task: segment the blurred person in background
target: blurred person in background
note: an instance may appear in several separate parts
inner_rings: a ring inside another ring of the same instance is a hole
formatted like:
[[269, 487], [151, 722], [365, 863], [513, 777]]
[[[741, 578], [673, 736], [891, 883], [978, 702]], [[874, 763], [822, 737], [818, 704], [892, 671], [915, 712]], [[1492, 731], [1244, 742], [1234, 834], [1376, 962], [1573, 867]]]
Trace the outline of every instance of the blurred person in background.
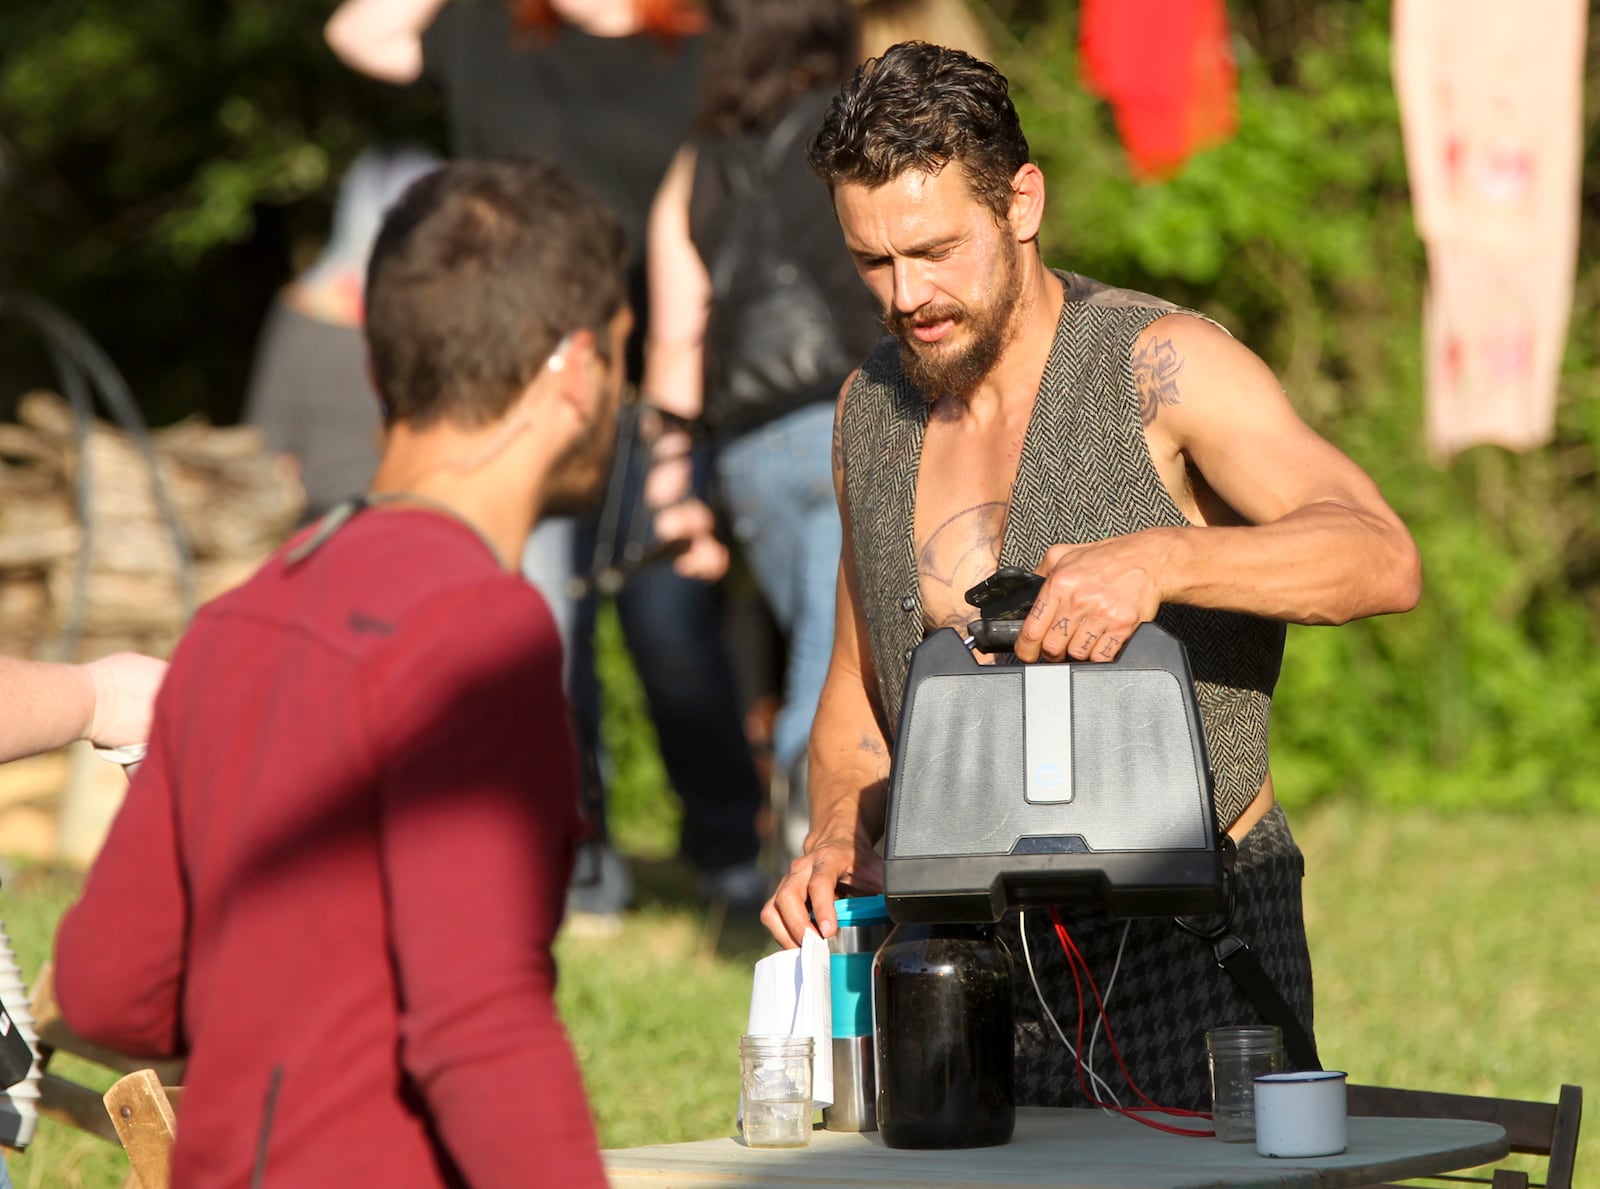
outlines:
[[64, 1018], [82, 1036], [128, 1055], [186, 1056], [186, 1095], [173, 1158], [173, 1185], [525, 1186], [532, 1152], [543, 1183], [605, 1185], [578, 1065], [556, 1011], [554, 946], [579, 833], [578, 764], [562, 682], [561, 644], [546, 602], [516, 571], [520, 550], [537, 518], [591, 506], [608, 477], [629, 329], [621, 227], [588, 190], [546, 161], [454, 162], [418, 180], [390, 211], [371, 254], [365, 332], [387, 431], [373, 487], [300, 532], [246, 583], [203, 607], [179, 645], [158, 702], [149, 748], [77, 904], [60, 921], [55, 950], [56, 991]]
[[[327, 44], [352, 68], [393, 84], [426, 83], [438, 89], [444, 100], [454, 156], [468, 157], [537, 150], [567, 167], [621, 217], [631, 248], [627, 274], [638, 326], [629, 346], [629, 380], [639, 380], [643, 338], [650, 320], [642, 252], [648, 208], [672, 155], [689, 131], [699, 99], [702, 76], [701, 11], [684, 0], [343, 0], [326, 25]], [[742, 724], [740, 698], [720, 619], [716, 590], [684, 575], [704, 568], [692, 554], [672, 566], [652, 566], [633, 573], [616, 598], [619, 620], [647, 700], [667, 775], [684, 808], [679, 850], [697, 869], [703, 894], [753, 909], [766, 894], [768, 882], [756, 863], [763, 792]], [[528, 544], [522, 568], [568, 622], [569, 680], [590, 773], [586, 798], [597, 840], [579, 859], [572, 908], [590, 917], [614, 921], [632, 893], [626, 865], [605, 840], [599, 723], [600, 697], [593, 650], [596, 603], [591, 595], [572, 607], [568, 594], [574, 570], [585, 571], [610, 548], [603, 535], [626, 536], [629, 526], [588, 522], [545, 525]], [[644, 463], [631, 448], [622, 452], [629, 473], [617, 476], [618, 491], [633, 493], [642, 483]], [[703, 490], [705, 459], [701, 451], [696, 460]]]
[[[786, 638], [786, 677], [773, 735], [774, 766], [787, 796], [775, 797], [787, 856], [798, 854], [807, 828], [803, 768], [807, 738], [831, 651], [840, 533], [829, 460], [833, 410], [839, 384], [883, 334], [873, 300], [857, 275], [826, 191], [806, 163], [806, 148], [828, 104], [859, 58], [855, 0], [709, 0], [706, 42], [707, 93], [695, 135], [675, 157], [652, 209], [648, 245], [651, 298], [655, 311], [646, 345], [645, 399], [682, 418], [701, 421], [711, 438], [717, 497], [763, 595]], [[685, 487], [682, 434], [659, 443], [650, 499], [670, 503]], [[755, 354], [755, 367], [741, 370], [740, 353]]]
[[413, 180], [441, 164], [435, 155], [417, 148], [366, 149], [355, 158], [341, 182], [329, 239], [315, 262], [279, 292], [266, 318], [257, 347], [245, 403], [245, 421], [261, 430], [268, 449], [294, 459], [307, 498], [305, 520], [315, 520], [341, 500], [366, 489], [377, 466], [381, 425], [379, 405], [366, 365], [366, 350], [362, 335], [364, 277], [369, 254], [385, 211]]
[[880, 56], [890, 46], [903, 41], [917, 40], [960, 49], [980, 59], [989, 59], [991, 55], [989, 40], [966, 0], [856, 0], [859, 13], [861, 52], [862, 59]]
[[[726, 383], [700, 345], [712, 306], [710, 273], [729, 250], [727, 170], [752, 168], [764, 142], [776, 142], [774, 228], [792, 238], [847, 339], [841, 343], [846, 368], [864, 358], [881, 331], [870, 296], [860, 286], [831, 212], [801, 159], [828, 93], [856, 62], [902, 40], [924, 40], [987, 57], [988, 41], [964, 0], [853, 0], [854, 15], [842, 4], [710, 3], [707, 36], [707, 100], [698, 122], [697, 137], [680, 151], [651, 212], [651, 300], [661, 312], [647, 348], [646, 398], [686, 417], [700, 412], [716, 443], [717, 510], [726, 515], [773, 619], [778, 641], [767, 644], [765, 619], [739, 603], [742, 658], [756, 683], [751, 729], [770, 741], [772, 801], [780, 853], [785, 861], [799, 853], [807, 829], [806, 742], [832, 640], [835, 569], [838, 543], [837, 514], [825, 457], [837, 384], [819, 399], [818, 386], [792, 393], [795, 399], [756, 422], [727, 408]], [[656, 449], [661, 463], [649, 489], [652, 502], [671, 500], [685, 487], [671, 460], [686, 449], [684, 438], [670, 437]], [[776, 129], [793, 112], [804, 124], [793, 137]], [[777, 713], [756, 717], [769, 704]]]
[[[161, 659], [123, 651], [80, 664], [36, 661], [0, 655], [0, 763], [54, 750], [84, 740], [98, 747], [118, 748], [147, 742], [154, 703], [168, 664]], [[0, 1189], [10, 1189], [11, 1183], [4, 1159], [0, 1154]], [[10, 952], [10, 942], [0, 924], [0, 945]], [[10, 1091], [0, 1090], [0, 1102], [5, 1100]]]

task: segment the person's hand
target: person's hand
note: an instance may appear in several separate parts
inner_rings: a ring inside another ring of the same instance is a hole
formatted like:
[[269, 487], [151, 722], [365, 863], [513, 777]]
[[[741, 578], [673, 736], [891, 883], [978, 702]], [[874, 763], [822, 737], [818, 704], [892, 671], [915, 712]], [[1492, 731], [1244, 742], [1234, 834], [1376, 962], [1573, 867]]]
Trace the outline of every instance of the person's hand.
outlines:
[[861, 894], [882, 893], [882, 861], [871, 846], [855, 839], [823, 839], [796, 859], [761, 912], [761, 920], [784, 948], [798, 948], [815, 911], [815, 928], [824, 940], [832, 936], [838, 929], [833, 903], [842, 884]]
[[102, 747], [118, 747], [148, 741], [155, 698], [167, 669], [167, 662], [137, 653], [120, 652], [85, 663], [82, 668], [91, 678], [95, 695], [93, 716], [84, 738]]
[[661, 509], [654, 516], [653, 531], [662, 543], [685, 542], [685, 548], [673, 560], [674, 570], [681, 575], [709, 583], [719, 581], [729, 568], [729, 552], [715, 534], [715, 515], [705, 503], [695, 498], [688, 498]]
[[692, 497], [692, 482], [691, 439], [687, 433], [678, 429], [662, 429], [651, 445], [651, 465], [646, 477], [643, 495], [645, 505], [658, 511]]
[[1046, 579], [1020, 631], [1013, 651], [1021, 661], [1114, 660], [1139, 624], [1153, 619], [1163, 600], [1157, 573], [1158, 560], [1148, 537], [1138, 534], [1082, 545], [1052, 545], [1036, 571]]

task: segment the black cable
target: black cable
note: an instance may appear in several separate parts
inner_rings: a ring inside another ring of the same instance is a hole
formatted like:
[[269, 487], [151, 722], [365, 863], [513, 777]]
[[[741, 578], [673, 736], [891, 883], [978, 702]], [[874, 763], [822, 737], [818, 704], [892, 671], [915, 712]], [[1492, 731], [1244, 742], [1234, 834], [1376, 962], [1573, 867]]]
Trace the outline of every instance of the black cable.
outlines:
[[74, 501], [80, 532], [69, 604], [58, 646], [58, 660], [73, 660], [87, 604], [87, 592], [94, 538], [91, 503], [92, 485], [92, 468], [87, 449], [93, 410], [92, 399], [84, 375], [55, 339], [48, 339], [47, 350], [58, 380], [58, 387], [73, 409], [73, 445], [78, 460], [74, 489]]
[[96, 394], [134, 444], [146, 466], [157, 511], [172, 542], [177, 561], [177, 577], [184, 622], [193, 616], [197, 603], [193, 557], [166, 490], [145, 420], [121, 373], [87, 332], [68, 316], [35, 296], [0, 292], [0, 316], [11, 314], [32, 325], [43, 336], [59, 386], [74, 412], [74, 444], [79, 458], [75, 502], [81, 529], [81, 543], [74, 574], [71, 599], [59, 647], [61, 659], [72, 659], [85, 614], [93, 529], [90, 495], [92, 487], [87, 446]]
[[566, 587], [567, 597], [575, 601], [592, 595], [615, 596], [632, 575], [646, 568], [676, 559], [688, 549], [688, 540], [658, 541], [653, 538], [650, 513], [644, 502], [644, 487], [650, 469], [655, 433], [646, 431], [646, 416], [653, 415], [695, 437], [700, 436], [693, 423], [636, 402], [628, 402], [619, 411], [616, 449], [601, 506], [596, 516], [596, 537], [588, 571], [571, 576]]

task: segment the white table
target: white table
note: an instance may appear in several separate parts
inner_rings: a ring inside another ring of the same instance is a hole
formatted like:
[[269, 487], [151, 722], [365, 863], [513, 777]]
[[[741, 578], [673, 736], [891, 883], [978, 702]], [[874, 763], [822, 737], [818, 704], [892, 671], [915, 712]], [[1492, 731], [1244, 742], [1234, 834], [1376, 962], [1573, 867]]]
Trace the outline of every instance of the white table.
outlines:
[[1020, 1108], [1013, 1142], [1000, 1147], [933, 1151], [888, 1149], [876, 1133], [853, 1134], [815, 1130], [810, 1147], [784, 1150], [750, 1150], [736, 1137], [607, 1151], [602, 1154], [613, 1188], [690, 1189], [711, 1186], [962, 1186], [968, 1189], [1023, 1185], [1061, 1189], [1339, 1189], [1478, 1166], [1499, 1160], [1509, 1151], [1504, 1130], [1495, 1124], [1454, 1120], [1351, 1118], [1347, 1152], [1323, 1158], [1282, 1159], [1259, 1157], [1251, 1144], [1224, 1144], [1213, 1139], [1176, 1136], [1094, 1110]]

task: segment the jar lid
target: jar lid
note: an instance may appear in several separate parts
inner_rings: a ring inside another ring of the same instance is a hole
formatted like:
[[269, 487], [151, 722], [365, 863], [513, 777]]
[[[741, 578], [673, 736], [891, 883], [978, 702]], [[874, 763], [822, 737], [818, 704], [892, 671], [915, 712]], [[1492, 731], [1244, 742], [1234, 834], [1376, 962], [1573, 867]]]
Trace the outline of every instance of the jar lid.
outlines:
[[834, 909], [840, 926], [844, 927], [885, 922], [890, 920], [887, 908], [885, 895], [880, 895], [843, 898], [834, 900]]
[[1221, 1052], [1252, 1053], [1278, 1051], [1282, 1045], [1281, 1029], [1275, 1025], [1249, 1025], [1212, 1028], [1206, 1032], [1207, 1048], [1214, 1053]]

